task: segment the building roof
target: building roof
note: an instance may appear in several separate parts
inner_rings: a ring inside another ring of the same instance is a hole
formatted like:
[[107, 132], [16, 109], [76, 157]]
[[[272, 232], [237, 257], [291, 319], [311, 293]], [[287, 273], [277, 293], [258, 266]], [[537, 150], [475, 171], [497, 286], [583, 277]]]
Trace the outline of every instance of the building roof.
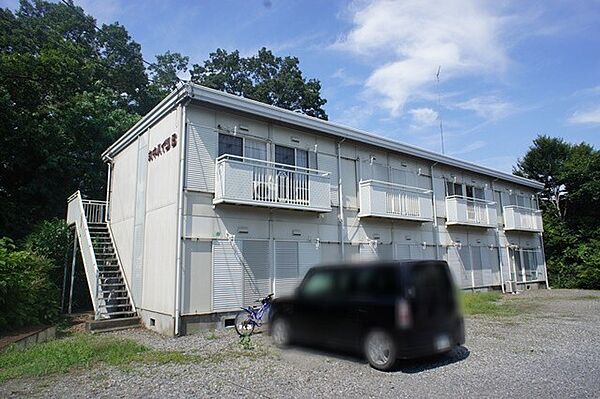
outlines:
[[425, 149], [332, 122], [323, 120], [249, 99], [212, 89], [193, 83], [186, 83], [181, 85], [171, 93], [104, 152], [101, 157], [106, 160], [112, 158], [121, 151], [165, 114], [170, 111], [181, 102], [189, 99], [231, 109], [265, 118], [285, 124], [292, 125], [375, 146], [387, 151], [394, 151], [405, 154], [493, 177], [537, 189], [541, 189], [545, 186], [539, 182], [521, 177]]

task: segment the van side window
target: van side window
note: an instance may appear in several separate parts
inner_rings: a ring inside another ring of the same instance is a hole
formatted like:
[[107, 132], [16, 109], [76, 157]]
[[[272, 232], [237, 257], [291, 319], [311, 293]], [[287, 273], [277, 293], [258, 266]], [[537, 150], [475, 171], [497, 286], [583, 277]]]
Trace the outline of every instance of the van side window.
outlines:
[[332, 295], [335, 291], [335, 277], [333, 271], [318, 271], [313, 274], [306, 280], [302, 286], [302, 294], [307, 297], [317, 297], [328, 296]]
[[396, 272], [395, 268], [391, 267], [379, 267], [375, 268], [366, 268], [361, 270], [357, 270], [356, 281], [356, 293], [360, 296], [392, 296], [397, 293]]

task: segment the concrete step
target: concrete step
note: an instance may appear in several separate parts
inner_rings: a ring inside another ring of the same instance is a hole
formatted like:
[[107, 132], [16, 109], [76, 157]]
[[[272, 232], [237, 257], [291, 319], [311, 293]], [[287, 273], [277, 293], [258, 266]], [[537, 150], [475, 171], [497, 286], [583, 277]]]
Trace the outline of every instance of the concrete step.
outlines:
[[[137, 316], [131, 317], [126, 317], [111, 319], [95, 320], [91, 320], [86, 323], [86, 329], [93, 333], [106, 332], [124, 329], [132, 328], [136, 328], [141, 326], [141, 318]], [[132, 312], [123, 312], [123, 314], [135, 314]]]

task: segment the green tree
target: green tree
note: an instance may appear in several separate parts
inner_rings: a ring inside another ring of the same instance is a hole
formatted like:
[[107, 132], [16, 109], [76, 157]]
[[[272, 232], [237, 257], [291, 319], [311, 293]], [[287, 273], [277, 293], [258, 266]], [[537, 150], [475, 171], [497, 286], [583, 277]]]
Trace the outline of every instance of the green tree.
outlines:
[[320, 95], [321, 85], [317, 79], [305, 79], [299, 66], [299, 58], [287, 56], [282, 58], [274, 55], [269, 49], [261, 48], [256, 55], [249, 57], [241, 57], [237, 50], [230, 53], [222, 49], [218, 49], [209, 55], [209, 59], [202, 64], [194, 64], [191, 70], [191, 80], [205, 86], [242, 96], [262, 102], [327, 120], [327, 115], [323, 108], [327, 101]]
[[538, 136], [525, 156], [519, 160], [514, 170], [515, 174], [542, 182], [545, 186], [540, 195], [543, 213], [545, 248], [550, 281], [554, 286], [570, 288], [600, 288], [600, 205], [600, 151], [585, 143], [575, 144], [567, 143], [563, 139], [544, 136]]
[[172, 53], [168, 50], [167, 52], [156, 56], [156, 62], [148, 67], [151, 81], [150, 89], [156, 97], [160, 100], [172, 91], [180, 81], [180, 74], [188, 71], [189, 57], [181, 55], [180, 53]]

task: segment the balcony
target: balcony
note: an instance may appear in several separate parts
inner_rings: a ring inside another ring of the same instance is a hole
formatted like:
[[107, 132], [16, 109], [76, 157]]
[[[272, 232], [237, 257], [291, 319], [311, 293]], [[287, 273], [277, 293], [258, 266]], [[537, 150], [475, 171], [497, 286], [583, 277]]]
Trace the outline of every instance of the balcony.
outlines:
[[512, 205], [503, 207], [505, 231], [518, 231], [539, 232], [543, 232], [542, 216], [541, 212], [542, 211], [524, 207]]
[[330, 197], [330, 173], [323, 171], [230, 155], [223, 155], [217, 159], [216, 163], [214, 204], [227, 203], [321, 212], [331, 212]]
[[433, 221], [433, 216], [432, 199], [431, 190], [428, 190], [386, 182], [374, 180], [368, 180], [359, 182], [360, 196], [360, 211], [357, 217], [378, 217], [409, 220], [422, 222]]
[[447, 218], [446, 225], [461, 225], [482, 227], [489, 228], [493, 228], [497, 227], [497, 214], [495, 202], [459, 196], [448, 196], [446, 199]]

